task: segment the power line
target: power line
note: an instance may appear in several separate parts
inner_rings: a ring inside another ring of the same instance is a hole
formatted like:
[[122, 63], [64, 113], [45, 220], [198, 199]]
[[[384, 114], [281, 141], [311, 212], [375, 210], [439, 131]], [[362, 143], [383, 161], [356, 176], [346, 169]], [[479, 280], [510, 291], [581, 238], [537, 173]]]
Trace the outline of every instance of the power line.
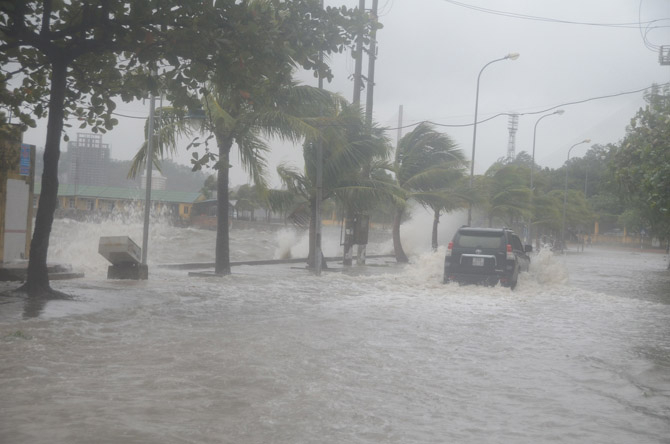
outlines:
[[[602, 27], [625, 28], [639, 28], [644, 24], [648, 27], [657, 22], [668, 19], [659, 19], [642, 22], [638, 20], [638, 22], [610, 23], [585, 22], [559, 19], [548, 17], [536, 16], [491, 9], [477, 6], [453, 0], [442, 0], [453, 5], [485, 13], [507, 17], [527, 20], [549, 22], [554, 23]], [[653, 27], [656, 28], [669, 27], [667, 25]]]
[[114, 112], [112, 112], [113, 115], [121, 117], [136, 119], [141, 119], [145, 120], [148, 119], [148, 116], [136, 116], [126, 115]]
[[[642, 10], [643, 0], [640, 0], [638, 7], [638, 27], [644, 46], [648, 49], [653, 52], [658, 52], [661, 50], [661, 46], [652, 44], [648, 38], [648, 34], [652, 31], [661, 28], [658, 26], [651, 26], [651, 24], [647, 22], [642, 22], [641, 18], [642, 14]], [[647, 24], [645, 25], [643, 29], [643, 24]], [[663, 20], [668, 20], [667, 18]]]
[[[380, 8], [378, 15], [380, 18], [384, 16], [388, 15], [393, 8], [395, 1], [396, 0], [386, 0], [385, 4]], [[391, 3], [390, 7], [389, 3]]]
[[[585, 103], [598, 100], [639, 93], [652, 88], [653, 86], [645, 88], [595, 97], [559, 104], [542, 110], [522, 113], [514, 112], [516, 113], [503, 112], [477, 122], [479, 124], [489, 121], [501, 116], [509, 116], [513, 114], [520, 115], [533, 115], [540, 114], [555, 110], [562, 107]], [[393, 130], [409, 128], [416, 126], [422, 123], [427, 123], [435, 126], [456, 128], [473, 126], [475, 122], [464, 124], [446, 124], [434, 122], [427, 120], [422, 121], [400, 127], [392, 128], [386, 128], [386, 130]], [[670, 85], [670, 82], [656, 86], [662, 87]]]
[[[562, 107], [580, 104], [588, 102], [639, 93], [653, 88], [654, 86], [647, 87], [634, 90], [600, 96], [563, 103], [556, 105], [538, 111], [520, 112], [513, 112], [515, 113], [505, 112], [499, 113], [485, 119], [477, 121], [478, 125], [489, 121], [501, 116], [508, 116], [515, 114], [520, 116], [527, 115], [533, 115], [540, 114], [555, 110]], [[435, 122], [428, 120], [424, 120], [405, 125], [399, 127], [385, 128], [387, 130], [394, 130], [410, 128], [417, 126], [423, 123], [427, 123], [435, 126], [456, 128], [473, 126], [475, 123], [457, 124], [448, 124]], [[127, 118], [147, 120], [147, 116], [132, 116], [113, 112], [113, 115]], [[670, 86], [670, 82], [662, 84], [654, 85], [660, 87]]]

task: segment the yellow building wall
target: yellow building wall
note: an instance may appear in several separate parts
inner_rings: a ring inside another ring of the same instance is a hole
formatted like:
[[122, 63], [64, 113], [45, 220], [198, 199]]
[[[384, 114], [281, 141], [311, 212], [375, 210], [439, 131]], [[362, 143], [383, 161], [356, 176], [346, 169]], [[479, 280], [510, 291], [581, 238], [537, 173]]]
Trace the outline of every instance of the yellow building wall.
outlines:
[[180, 203], [179, 206], [179, 215], [182, 220], [189, 220], [191, 215], [192, 209], [192, 204]]

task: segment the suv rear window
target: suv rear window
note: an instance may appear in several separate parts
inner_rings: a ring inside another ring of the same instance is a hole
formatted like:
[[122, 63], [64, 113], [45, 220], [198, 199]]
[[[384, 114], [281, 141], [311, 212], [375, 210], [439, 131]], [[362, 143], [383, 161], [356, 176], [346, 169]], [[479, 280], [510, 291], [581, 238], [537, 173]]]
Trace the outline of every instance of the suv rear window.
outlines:
[[501, 247], [503, 240], [503, 236], [499, 233], [460, 233], [456, 240], [456, 244], [458, 247], [469, 248], [487, 248], [496, 249]]

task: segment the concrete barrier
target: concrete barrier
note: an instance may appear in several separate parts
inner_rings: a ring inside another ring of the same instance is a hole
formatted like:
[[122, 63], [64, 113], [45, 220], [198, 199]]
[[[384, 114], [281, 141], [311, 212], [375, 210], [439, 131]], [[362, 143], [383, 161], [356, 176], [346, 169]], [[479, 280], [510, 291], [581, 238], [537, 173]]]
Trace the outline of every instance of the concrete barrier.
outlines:
[[141, 248], [127, 236], [109, 236], [100, 238], [98, 252], [109, 261], [112, 265], [108, 267], [107, 279], [133, 279], [137, 280], [144, 279], [148, 279], [148, 266], [141, 263]]

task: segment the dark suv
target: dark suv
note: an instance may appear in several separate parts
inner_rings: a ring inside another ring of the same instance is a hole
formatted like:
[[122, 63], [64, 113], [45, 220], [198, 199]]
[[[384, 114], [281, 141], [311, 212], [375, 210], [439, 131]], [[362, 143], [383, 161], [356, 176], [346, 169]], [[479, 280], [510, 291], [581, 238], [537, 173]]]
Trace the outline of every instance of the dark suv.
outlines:
[[444, 272], [444, 283], [455, 281], [461, 283], [473, 283], [491, 285], [495, 285], [499, 282], [503, 285], [513, 289], [517, 283], [519, 273], [529, 269], [530, 258], [527, 253], [532, 251], [532, 245], [523, 245], [519, 237], [511, 230], [504, 228], [500, 229], [461, 227], [454, 236], [453, 241], [449, 243], [445, 259]]

